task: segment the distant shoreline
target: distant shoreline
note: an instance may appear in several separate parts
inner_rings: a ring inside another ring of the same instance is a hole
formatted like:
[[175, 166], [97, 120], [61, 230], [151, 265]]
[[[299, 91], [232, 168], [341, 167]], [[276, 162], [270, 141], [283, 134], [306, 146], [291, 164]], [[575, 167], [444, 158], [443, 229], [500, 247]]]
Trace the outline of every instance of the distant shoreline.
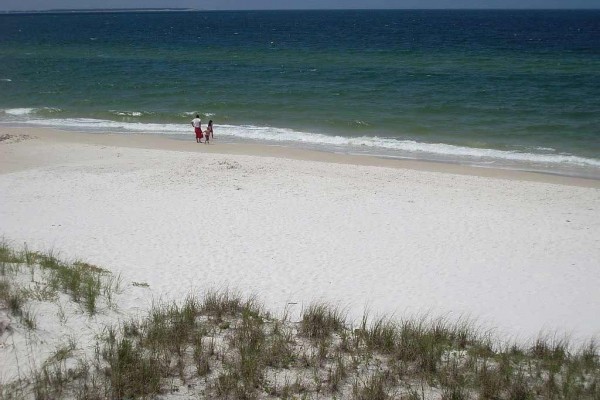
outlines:
[[10, 11], [0, 11], [0, 14], [63, 14], [86, 13], [116, 13], [139, 12], [177, 12], [200, 11], [204, 11], [204, 10], [181, 8], [140, 8], [142, 9], [134, 8], [121, 8], [117, 9], [61, 9], [39, 10]]
[[112, 8], [110, 9], [61, 9], [39, 10], [12, 10], [0, 11], [0, 15], [37, 14], [76, 14], [99, 13], [133, 13], [146, 12], [150, 13], [171, 12], [245, 12], [249, 11], [256, 12], [265, 12], [282, 11], [286, 12], [303, 11], [440, 11], [444, 12], [451, 11], [475, 11], [479, 12], [484, 11], [491, 11], [495, 12], [502, 11], [512, 12], [517, 11], [531, 12], [566, 11], [600, 11], [600, 8], [497, 8], [390, 8], [374, 8], [370, 9], [358, 8], [320, 9], [316, 8], [278, 9], [206, 9], [184, 8]]

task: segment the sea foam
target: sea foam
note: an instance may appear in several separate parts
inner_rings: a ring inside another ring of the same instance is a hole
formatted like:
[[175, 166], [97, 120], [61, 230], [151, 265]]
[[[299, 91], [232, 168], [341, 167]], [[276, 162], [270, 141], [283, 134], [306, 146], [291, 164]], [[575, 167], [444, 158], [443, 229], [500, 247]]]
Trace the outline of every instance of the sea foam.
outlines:
[[7, 115], [16, 116], [23, 116], [32, 115], [40, 113], [54, 113], [62, 111], [61, 109], [52, 107], [43, 107], [41, 108], [15, 108], [0, 110], [2, 112]]
[[124, 111], [110, 110], [110, 112], [114, 114], [119, 116], [136, 117], [142, 116], [144, 113], [137, 111]]
[[19, 116], [31, 114], [35, 112], [37, 110], [34, 108], [14, 108], [12, 109], [8, 109], [2, 110], [5, 114]]

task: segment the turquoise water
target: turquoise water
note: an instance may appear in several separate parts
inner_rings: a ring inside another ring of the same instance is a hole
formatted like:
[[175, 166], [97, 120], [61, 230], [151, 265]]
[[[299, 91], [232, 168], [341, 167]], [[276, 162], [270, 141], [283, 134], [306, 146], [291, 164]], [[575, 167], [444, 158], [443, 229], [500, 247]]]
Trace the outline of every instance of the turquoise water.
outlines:
[[189, 120], [194, 113], [215, 121], [217, 138], [230, 141], [257, 141], [335, 151], [438, 160], [600, 177], [600, 11], [256, 11], [232, 12], [57, 14], [0, 15], [0, 123], [45, 125], [77, 130], [135, 132], [174, 135], [189, 134]]

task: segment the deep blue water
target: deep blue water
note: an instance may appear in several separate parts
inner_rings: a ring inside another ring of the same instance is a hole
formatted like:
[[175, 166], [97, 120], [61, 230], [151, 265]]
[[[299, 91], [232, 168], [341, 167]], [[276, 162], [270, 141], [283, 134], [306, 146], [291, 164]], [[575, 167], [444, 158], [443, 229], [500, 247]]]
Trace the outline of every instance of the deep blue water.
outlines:
[[524, 168], [560, 171], [574, 167], [600, 171], [600, 11], [283, 11], [0, 15], [0, 117], [6, 123], [41, 124], [78, 129], [129, 131], [169, 134], [187, 134], [189, 116], [199, 111], [205, 121], [212, 118], [221, 137], [230, 140], [257, 140], [343, 151], [499, 165], [519, 165]]

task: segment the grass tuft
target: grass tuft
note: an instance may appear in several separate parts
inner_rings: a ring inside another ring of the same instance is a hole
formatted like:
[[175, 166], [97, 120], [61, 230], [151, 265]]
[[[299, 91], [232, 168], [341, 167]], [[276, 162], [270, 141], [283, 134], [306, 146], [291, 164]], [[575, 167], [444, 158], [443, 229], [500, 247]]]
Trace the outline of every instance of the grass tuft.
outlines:
[[77, 261], [70, 263], [60, 260], [53, 250], [46, 253], [36, 253], [34, 258], [39, 265], [41, 270], [49, 274], [49, 284], [52, 289], [56, 291], [63, 291], [71, 296], [72, 300], [83, 305], [84, 309], [91, 315], [97, 313], [98, 299], [103, 295], [111, 300], [114, 291], [114, 287], [121, 284], [105, 270], [94, 265], [86, 263], [82, 261]]
[[223, 317], [236, 315], [242, 312], [245, 307], [244, 302], [239, 294], [227, 290], [221, 291], [210, 290], [205, 295], [201, 307], [203, 313], [218, 320], [222, 320]]
[[330, 337], [334, 332], [338, 333], [342, 332], [346, 326], [345, 320], [346, 316], [343, 311], [336, 307], [321, 303], [313, 303], [303, 313], [299, 329], [301, 335], [313, 339], [320, 340]]
[[109, 363], [109, 368], [106, 372], [111, 385], [112, 398], [132, 398], [143, 397], [159, 393], [161, 388], [161, 379], [162, 373], [159, 360], [154, 356], [145, 355], [144, 350], [127, 338], [116, 340], [107, 347], [104, 354], [105, 360]]
[[377, 373], [369, 377], [365, 382], [355, 381], [352, 392], [353, 394], [353, 399], [358, 400], [386, 400], [392, 398], [389, 394], [389, 385], [393, 383], [393, 378], [389, 374], [381, 373]]
[[367, 325], [368, 315], [365, 315], [362, 320], [361, 328], [356, 332], [368, 348], [387, 354], [393, 354], [397, 345], [399, 337], [398, 329], [396, 323], [386, 318], [378, 318], [369, 326]]
[[15, 251], [8, 241], [2, 237], [0, 240], [0, 263], [5, 264], [10, 264], [23, 263], [24, 261], [22, 255]]

